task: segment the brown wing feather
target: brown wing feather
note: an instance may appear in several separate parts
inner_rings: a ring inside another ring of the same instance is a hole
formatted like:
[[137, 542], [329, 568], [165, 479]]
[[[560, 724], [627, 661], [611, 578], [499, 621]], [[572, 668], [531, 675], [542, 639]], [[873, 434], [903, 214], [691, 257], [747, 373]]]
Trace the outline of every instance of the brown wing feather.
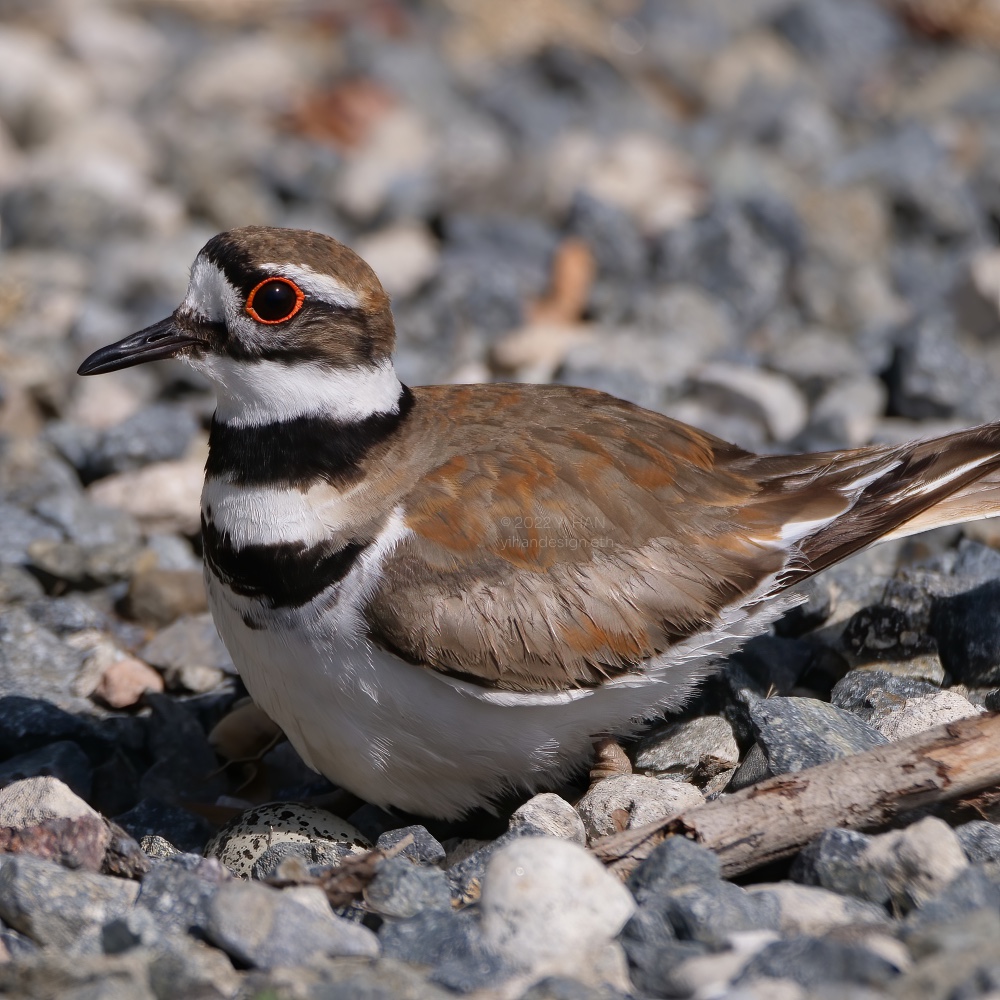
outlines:
[[[785, 515], [781, 504], [767, 505], [748, 453], [696, 430], [600, 393], [554, 387], [480, 386], [474, 390], [439, 387], [418, 390], [410, 441], [426, 440], [439, 460], [421, 471], [401, 500], [411, 534], [384, 564], [384, 577], [365, 614], [374, 640], [411, 661], [503, 689], [531, 691], [592, 684], [633, 667], [686, 636], [710, 626], [722, 608], [749, 593], [784, 566], [786, 554], [773, 543]], [[846, 506], [837, 493], [821, 483], [797, 503], [823, 517]], [[467, 419], [460, 423], [448, 418], [458, 403]], [[406, 463], [420, 469], [422, 459], [411, 450]]]
[[[759, 593], [763, 582], [774, 579], [774, 592], [905, 526], [947, 520], [949, 498], [957, 516], [996, 502], [1000, 475], [1000, 423], [913, 445], [800, 456], [757, 456], [673, 420], [596, 392], [558, 387], [492, 386], [419, 388], [411, 424], [396, 458], [388, 461], [411, 534], [385, 561], [382, 580], [365, 611], [372, 639], [412, 662], [502, 690], [537, 691], [588, 685], [635, 668], [681, 639], [712, 627], [724, 607]], [[982, 480], [983, 503], [974, 500]]]

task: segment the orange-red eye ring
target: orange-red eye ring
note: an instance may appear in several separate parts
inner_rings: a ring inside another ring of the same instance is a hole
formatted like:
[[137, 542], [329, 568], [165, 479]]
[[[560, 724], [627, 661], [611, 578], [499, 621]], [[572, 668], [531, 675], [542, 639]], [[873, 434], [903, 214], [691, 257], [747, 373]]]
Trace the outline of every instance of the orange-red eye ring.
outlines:
[[[286, 322], [293, 318], [301, 309], [304, 303], [305, 295], [299, 286], [289, 279], [278, 276], [271, 276], [260, 281], [251, 291], [246, 299], [245, 310], [255, 321], [268, 325], [274, 325]], [[252, 305], [255, 296], [262, 287], [272, 283], [281, 283], [291, 288], [295, 295], [295, 302], [290, 312], [286, 315], [276, 319], [266, 319], [259, 315]]]

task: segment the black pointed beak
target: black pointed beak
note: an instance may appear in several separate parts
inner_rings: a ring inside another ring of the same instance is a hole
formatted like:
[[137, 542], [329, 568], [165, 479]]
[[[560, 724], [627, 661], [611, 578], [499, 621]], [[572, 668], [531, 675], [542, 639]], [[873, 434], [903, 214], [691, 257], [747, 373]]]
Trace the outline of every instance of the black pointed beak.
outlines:
[[203, 341], [179, 324], [175, 316], [171, 316], [125, 338], [118, 342], [95, 351], [79, 366], [78, 375], [100, 374], [120, 370], [147, 362], [175, 357], [194, 345], [204, 345]]

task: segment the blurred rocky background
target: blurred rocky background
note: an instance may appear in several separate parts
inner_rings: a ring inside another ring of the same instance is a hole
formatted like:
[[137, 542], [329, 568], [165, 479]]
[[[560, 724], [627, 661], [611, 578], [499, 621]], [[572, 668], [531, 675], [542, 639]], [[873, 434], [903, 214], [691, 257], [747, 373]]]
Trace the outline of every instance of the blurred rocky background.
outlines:
[[[502, 379], [557, 381], [603, 389], [760, 451], [822, 449], [905, 440], [1000, 417], [1000, 4], [991, 0], [0, 0], [0, 787], [49, 775], [119, 824], [154, 859], [201, 849], [214, 828], [255, 801], [334, 795], [246, 705], [230, 713], [243, 692], [206, 612], [199, 560], [198, 498], [213, 400], [204, 382], [177, 362], [87, 380], [73, 374], [86, 354], [170, 313], [183, 296], [193, 256], [216, 231], [250, 223], [312, 228], [346, 241], [373, 265], [394, 300], [400, 376], [411, 384]], [[502, 836], [541, 831], [580, 841], [694, 801], [1000, 705], [1000, 625], [995, 624], [1000, 535], [988, 522], [877, 550], [814, 585], [808, 605], [728, 669], [679, 726], [631, 750], [637, 771], [572, 809], [546, 799]], [[272, 966], [309, 966], [296, 932], [269, 958], [229, 916], [277, 902], [220, 891], [224, 869], [184, 853], [143, 882], [141, 905], [102, 882], [64, 883], [34, 861], [0, 866], [0, 996], [98, 997], [286, 996], [447, 996], [503, 981], [518, 959], [484, 949], [474, 922], [440, 918], [441, 882], [414, 890], [404, 864], [361, 918], [378, 933], [315, 946], [328, 955], [390, 955], [359, 978], [314, 966], [292, 985], [266, 978]], [[741, 999], [758, 979], [791, 982], [803, 997], [819, 982], [849, 982], [873, 999], [935, 948], [987, 954], [989, 933], [927, 932], [926, 900], [944, 923], [999, 906], [1000, 876], [963, 875], [970, 864], [1000, 861], [1000, 828], [985, 822], [961, 837], [939, 820], [889, 856], [897, 895], [836, 881], [868, 843], [826, 837], [796, 861], [797, 896], [753, 906], [704, 857], [656, 863], [705, 872], [697, 902], [671, 902], [673, 917], [634, 917], [620, 941], [632, 975], [592, 969], [586, 985], [537, 987], [531, 998], [719, 995], [742, 975]], [[447, 870], [456, 903], [481, 875], [497, 830], [482, 829], [479, 849], [422, 839], [413, 859]], [[979, 997], [1000, 984], [997, 968], [923, 994], [915, 976], [893, 995]], [[24, 808], [0, 805], [0, 828], [81, 815], [84, 804]], [[393, 833], [393, 819], [361, 806], [350, 828], [372, 840]], [[773, 937], [734, 944], [727, 935], [764, 929]], [[842, 931], [875, 921], [882, 937]]]

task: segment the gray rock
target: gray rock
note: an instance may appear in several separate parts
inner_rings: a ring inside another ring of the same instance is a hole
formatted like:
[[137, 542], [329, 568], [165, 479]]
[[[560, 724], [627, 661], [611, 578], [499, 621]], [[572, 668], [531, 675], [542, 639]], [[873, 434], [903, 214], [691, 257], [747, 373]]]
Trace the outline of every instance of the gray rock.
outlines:
[[567, 220], [568, 231], [586, 241], [594, 252], [600, 275], [636, 282], [644, 277], [649, 267], [644, 240], [632, 219], [623, 209], [602, 201], [588, 193], [581, 191], [574, 196]]
[[204, 818], [173, 804], [156, 799], [144, 798], [126, 812], [116, 816], [115, 821], [139, 841], [146, 836], [160, 835], [183, 851], [201, 851], [213, 832], [212, 828]]
[[349, 844], [336, 844], [324, 841], [302, 842], [279, 841], [266, 849], [255, 860], [250, 871], [250, 879], [263, 880], [274, 877], [281, 877], [283, 864], [292, 861], [312, 871], [318, 872], [324, 869], [338, 866], [346, 858], [358, 853]]
[[866, 661], [877, 659], [902, 659], [926, 652], [933, 647], [921, 630], [919, 620], [901, 608], [886, 604], [863, 607], [845, 625], [842, 635], [843, 644], [850, 653]]
[[142, 797], [174, 802], [186, 800], [212, 801], [226, 790], [225, 782], [219, 773], [216, 756], [200, 723], [191, 710], [183, 703], [166, 695], [146, 692], [144, 703], [153, 710], [148, 725], [148, 743], [155, 762], [140, 779], [140, 793]]
[[951, 574], [960, 590], [965, 591], [993, 580], [1000, 579], [1000, 552], [990, 547], [964, 537], [960, 542], [955, 560], [951, 570]]
[[410, 963], [432, 967], [443, 965], [451, 966], [477, 960], [483, 956], [493, 954], [483, 940], [478, 921], [472, 910], [435, 910], [423, 910], [410, 918], [402, 920], [387, 920], [380, 929], [378, 935], [383, 955]]
[[210, 900], [206, 933], [209, 939], [238, 961], [255, 968], [269, 969], [278, 966], [306, 964], [324, 956], [376, 956], [379, 951], [378, 939], [367, 928], [335, 916], [332, 911], [322, 912], [302, 904], [290, 894], [253, 882], [233, 882], [223, 885]]
[[651, 898], [664, 896], [677, 889], [691, 885], [711, 886], [721, 879], [721, 867], [717, 856], [711, 851], [683, 837], [670, 837], [655, 848], [631, 875], [627, 883], [637, 902], [641, 905]]
[[374, 878], [365, 891], [365, 901], [373, 911], [387, 917], [400, 918], [412, 917], [425, 910], [449, 910], [451, 906], [451, 895], [449, 883], [445, 874], [440, 869], [415, 864], [404, 857], [396, 857], [383, 861]]
[[170, 947], [154, 954], [149, 966], [149, 982], [158, 1000], [185, 1000], [190, 997], [204, 997], [209, 1000], [236, 996], [243, 977], [236, 973], [229, 958], [223, 952], [199, 942], [188, 939], [170, 942]]
[[958, 415], [971, 420], [986, 418], [989, 402], [986, 371], [968, 353], [955, 336], [954, 325], [950, 316], [937, 312], [925, 315], [908, 327], [899, 335], [896, 359], [888, 376], [890, 392], [889, 411], [917, 420]]
[[659, 996], [683, 995], [688, 990], [678, 987], [675, 977], [677, 970], [685, 961], [708, 954], [710, 950], [707, 945], [698, 942], [677, 940], [670, 922], [657, 906], [642, 906], [623, 929], [620, 940], [628, 959], [632, 982], [642, 995]]
[[0, 787], [7, 786], [16, 781], [39, 776], [51, 776], [63, 782], [77, 795], [84, 799], [90, 798], [93, 770], [89, 758], [77, 744], [69, 741], [57, 741], [45, 747], [17, 755], [0, 764]]
[[160, 835], [146, 834], [140, 838], [140, 846], [143, 852], [152, 860], [161, 860], [169, 858], [181, 853], [170, 841]]
[[80, 594], [70, 594], [63, 597], [47, 598], [27, 604], [27, 610], [35, 621], [59, 635], [91, 629], [101, 631], [108, 631], [110, 623], [107, 615], [93, 603]]
[[937, 894], [969, 866], [959, 840], [952, 828], [939, 818], [927, 817], [903, 829], [873, 836], [858, 859], [858, 867], [876, 872], [887, 886], [896, 911], [905, 913], [919, 906]]
[[656, 899], [656, 907], [670, 923], [678, 939], [696, 941], [717, 949], [725, 945], [730, 935], [740, 932], [778, 929], [780, 922], [780, 908], [775, 898], [747, 893], [744, 889], [723, 880], [699, 885], [684, 886], [673, 890], [665, 897]]
[[633, 897], [597, 860], [578, 844], [550, 837], [525, 837], [511, 841], [495, 853], [487, 866], [480, 903], [483, 936], [488, 946], [502, 957], [537, 974], [573, 975], [587, 982], [607, 959], [614, 939], [636, 909]]
[[820, 886], [831, 891], [853, 896], [879, 904], [888, 903], [891, 891], [880, 873], [862, 865], [861, 859], [873, 839], [869, 836], [852, 830], [830, 829], [802, 850], [793, 863], [790, 874], [795, 881], [808, 885]]
[[193, 854], [175, 854], [157, 862], [144, 878], [135, 905], [152, 915], [160, 928], [181, 933], [204, 933], [210, 922], [210, 903], [222, 885], [229, 880], [229, 874], [213, 859], [205, 859]]
[[795, 638], [820, 626], [829, 618], [834, 609], [836, 602], [830, 582], [825, 575], [821, 574], [810, 578], [794, 587], [795, 592], [805, 597], [803, 602], [785, 613], [773, 626], [778, 637]]
[[19, 566], [15, 565], [0, 565], [0, 605], [4, 605], [32, 601], [42, 596], [44, 592], [37, 578]]
[[772, 943], [751, 959], [736, 980], [736, 985], [749, 984], [763, 977], [790, 980], [806, 988], [815, 988], [827, 983], [856, 984], [875, 987], [887, 987], [898, 975], [900, 970], [888, 960], [861, 946], [845, 943], [828, 938], [797, 936]]
[[135, 469], [155, 462], [172, 460], [183, 456], [198, 428], [198, 424], [188, 407], [172, 404], [156, 404], [140, 411], [104, 433], [88, 460], [85, 477], [88, 481], [115, 473]]
[[701, 783], [723, 771], [736, 767], [739, 762], [739, 749], [730, 723], [721, 716], [702, 716], [691, 720], [671, 724], [644, 737], [635, 750], [634, 763], [636, 771], [659, 778], [674, 778]]
[[178, 928], [162, 922], [148, 909], [141, 907], [136, 907], [104, 924], [101, 930], [101, 948], [105, 954], [112, 955], [123, 953], [138, 947], [163, 950], [178, 937]]
[[7, 759], [21, 752], [27, 752], [60, 740], [69, 740], [78, 744], [90, 755], [104, 757], [111, 751], [113, 744], [111, 738], [88, 719], [73, 715], [42, 699], [12, 695], [0, 698], [0, 759]]
[[516, 809], [509, 821], [507, 838], [530, 836], [547, 836], [582, 844], [586, 844], [586, 831], [579, 813], [562, 797], [553, 793], [540, 793]]
[[963, 871], [931, 898], [925, 899], [922, 906], [908, 914], [905, 925], [910, 929], [959, 924], [971, 915], [994, 916], [1000, 907], [1000, 879], [995, 869], [989, 870], [979, 865], [972, 865]]
[[[614, 833], [619, 829], [639, 827], [704, 802], [704, 796], [694, 785], [679, 781], [664, 781], [636, 774], [612, 776], [595, 783], [576, 804], [589, 839], [594, 839]], [[619, 817], [623, 818], [624, 826], [617, 825]]]
[[0, 502], [0, 563], [15, 564], [24, 564], [29, 561], [28, 550], [31, 543], [39, 540], [58, 541], [62, 539], [62, 532], [51, 523], [33, 515], [13, 504]]
[[100, 925], [127, 912], [135, 900], [140, 888], [136, 882], [80, 871], [69, 871], [56, 864], [20, 854], [6, 860], [0, 870], [0, 918], [41, 945], [77, 951], [97, 950]]
[[51, 819], [74, 819], [82, 817], [101, 819], [96, 811], [57, 777], [41, 776], [15, 781], [0, 790], [0, 826], [23, 827], [36, 825]]
[[[81, 487], [79, 479], [71, 466], [56, 455], [54, 449], [39, 440], [28, 439], [9, 443], [0, 449], [0, 502], [11, 503], [23, 509], [29, 509], [42, 498], [50, 494], [80, 492]], [[52, 261], [48, 255], [45, 260]]]
[[211, 667], [229, 674], [235, 674], [235, 668], [209, 614], [183, 616], [157, 633], [140, 651], [139, 655], [146, 662], [164, 671], [178, 670], [195, 665]]
[[581, 844], [586, 844], [586, 827], [578, 811], [561, 797], [551, 793], [541, 793], [522, 805], [512, 814], [507, 830], [499, 837], [482, 845], [447, 868], [453, 894], [458, 900], [469, 901], [478, 897], [479, 886], [489, 861], [498, 849], [517, 838], [543, 836], [554, 837]]
[[138, 545], [141, 539], [141, 532], [135, 520], [124, 511], [95, 504], [82, 495], [62, 493], [48, 496], [39, 501], [34, 508], [34, 513], [48, 521], [61, 530], [67, 539], [85, 547], [123, 543]]
[[991, 862], [1000, 862], [1000, 826], [984, 820], [974, 820], [955, 828], [955, 832], [970, 864], [979, 864]]
[[404, 847], [399, 855], [424, 864], [439, 864], [445, 860], [446, 854], [444, 847], [422, 825], [414, 825], [387, 831], [379, 836], [375, 845], [377, 850], [388, 851], [395, 847], [399, 842], [407, 837], [413, 837], [413, 842]]
[[867, 669], [850, 671], [834, 686], [831, 696], [832, 705], [850, 712], [873, 726], [888, 717], [890, 713], [903, 707], [908, 700], [936, 694], [940, 689], [934, 685], [918, 679], [900, 676], [884, 670]]
[[954, 679], [971, 685], [980, 684], [984, 685], [1000, 683], [1000, 630], [997, 626], [996, 608], [1000, 605], [1000, 579], [981, 585], [967, 592], [950, 597], [941, 597], [934, 602], [931, 620], [931, 633], [937, 641], [942, 663]]
[[62, 642], [48, 630], [36, 623], [24, 608], [16, 607], [0, 612], [0, 696], [19, 695], [45, 699], [60, 707], [76, 710], [90, 711], [90, 705], [83, 699], [77, 699], [70, 695], [71, 684], [80, 667], [83, 657], [81, 653]]
[[533, 985], [521, 995], [520, 1000], [623, 1000], [624, 995], [608, 986], [594, 987], [566, 977], [546, 977]]
[[766, 754], [759, 743], [754, 743], [730, 778], [725, 788], [726, 792], [735, 792], [773, 776]]
[[478, 216], [455, 213], [446, 218], [438, 293], [451, 311], [453, 321], [480, 331], [487, 336], [505, 333], [523, 324], [523, 303], [542, 294], [557, 241], [556, 235], [538, 220], [505, 216]]
[[887, 743], [886, 737], [853, 715], [833, 705], [807, 698], [777, 697], [769, 699], [753, 699], [747, 709], [752, 727], [773, 774], [794, 773], [819, 764], [838, 759]]
[[73, 542], [59, 542], [41, 541], [32, 543], [28, 550], [29, 564], [34, 572], [52, 589], [65, 589], [65, 585], [87, 589], [111, 584], [128, 579], [133, 574], [139, 550], [137, 545], [128, 541], [84, 547]]
[[864, 0], [815, 0], [784, 5], [774, 22], [775, 27], [809, 65], [824, 73], [838, 99], [845, 100], [855, 97], [855, 92], [902, 41], [901, 29], [897, 21], [877, 6]]
[[58, 997], [62, 1000], [162, 1000], [150, 990], [148, 971], [152, 953], [144, 949], [136, 949], [124, 954], [111, 956], [97, 952], [86, 955], [52, 949], [44, 949], [17, 963], [8, 963], [0, 973], [2, 980], [0, 988], [9, 995], [21, 997]]
[[910, 700], [877, 723], [876, 728], [891, 740], [896, 741], [957, 720], [966, 719], [981, 713], [983, 709], [977, 706], [954, 690], [942, 690], [930, 695]]
[[699, 286], [728, 305], [735, 320], [745, 328], [750, 328], [767, 314], [777, 302], [786, 275], [788, 260], [783, 248], [762, 237], [744, 211], [734, 206], [717, 206], [707, 214], [682, 226], [671, 229], [658, 241], [653, 275], [662, 282], [689, 282]]
[[791, 882], [782, 882], [773, 884], [765, 883], [748, 886], [751, 895], [767, 897], [777, 905], [779, 915], [778, 928], [783, 934], [819, 936], [837, 927], [856, 925], [874, 925], [886, 923], [889, 919], [884, 907], [849, 896], [842, 895], [815, 885], [802, 885]]

